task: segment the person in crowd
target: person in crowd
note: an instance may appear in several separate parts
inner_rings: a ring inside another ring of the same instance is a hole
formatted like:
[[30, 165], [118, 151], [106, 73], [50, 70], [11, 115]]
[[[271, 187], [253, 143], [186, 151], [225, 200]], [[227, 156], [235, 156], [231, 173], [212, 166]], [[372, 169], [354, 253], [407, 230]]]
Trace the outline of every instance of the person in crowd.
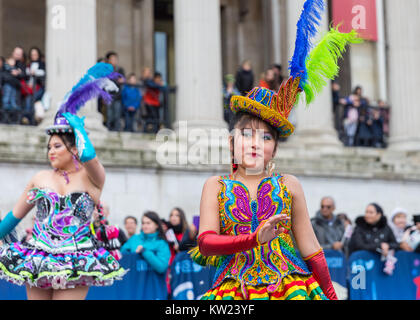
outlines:
[[342, 241], [345, 229], [344, 225], [341, 219], [338, 219], [336, 215], [334, 215], [335, 208], [335, 200], [331, 197], [325, 197], [321, 199], [320, 208], [315, 217], [311, 219], [312, 226], [314, 230], [319, 243], [325, 249], [339, 250], [343, 250], [343, 243]]
[[170, 212], [169, 221], [169, 229], [172, 229], [176, 237], [176, 241], [169, 242], [170, 247], [171, 251], [171, 255], [170, 264], [171, 264], [177, 253], [181, 251], [187, 251], [196, 245], [196, 241], [197, 229], [193, 224], [189, 225], [186, 218], [185, 212], [180, 208], [175, 208]]
[[127, 77], [127, 82], [124, 86], [122, 92], [122, 103], [124, 111], [125, 117], [125, 126], [124, 131], [130, 132], [134, 132], [134, 123], [137, 112], [141, 106], [142, 96], [140, 90], [137, 86], [137, 79], [136, 74], [132, 73]]
[[114, 67], [114, 71], [122, 75], [124, 77], [119, 77], [115, 82], [119, 89], [119, 91], [113, 94], [113, 100], [111, 104], [107, 108], [107, 126], [108, 130], [113, 131], [121, 131], [122, 102], [122, 97], [121, 90], [122, 86], [125, 82], [125, 72], [123, 68], [119, 66], [119, 58], [116, 52], [111, 51], [106, 54], [106, 62], [110, 64]]
[[232, 115], [232, 111], [230, 109], [230, 101], [232, 96], [236, 95], [240, 95], [240, 91], [236, 88], [235, 83], [235, 77], [231, 74], [227, 74], [224, 79], [225, 84], [223, 89], [224, 107], [224, 120], [228, 123], [229, 123]]
[[344, 134], [343, 120], [345, 117], [346, 106], [347, 104], [346, 99], [341, 96], [340, 92], [341, 88], [338, 82], [334, 81], [332, 83], [332, 94], [333, 106], [334, 122], [335, 128], [338, 132], [341, 139], [343, 138]]
[[260, 80], [259, 87], [266, 88], [274, 91], [276, 88], [276, 78], [275, 73], [273, 69], [267, 69], [264, 73], [262, 79]]
[[245, 60], [242, 64], [240, 68], [237, 72], [235, 78], [236, 80], [235, 85], [241, 94], [241, 95], [245, 96], [249, 93], [248, 92], [252, 90], [254, 85], [254, 74], [252, 69], [252, 65], [250, 60]]
[[343, 244], [343, 251], [346, 257], [350, 256], [349, 255], [349, 250], [348, 248], [351, 237], [354, 229], [353, 224], [350, 218], [344, 213], [339, 213], [336, 218], [341, 220], [345, 228], [345, 229], [342, 240], [341, 241]]
[[[144, 131], [145, 132], [157, 133], [159, 129], [160, 119], [160, 115], [159, 110], [161, 107], [161, 93], [165, 88], [163, 81], [162, 76], [159, 72], [155, 72], [153, 79], [145, 79], [146, 91], [144, 95], [144, 103], [147, 115], [145, 120]], [[149, 130], [150, 127], [153, 130]]]
[[370, 118], [369, 109], [369, 108], [361, 106], [359, 109], [358, 127], [356, 132], [355, 139], [355, 146], [370, 147], [372, 144], [372, 137], [371, 128], [372, 122]]
[[25, 104], [24, 105], [24, 120], [33, 125], [35, 124], [34, 113], [34, 104], [40, 102], [45, 92], [46, 70], [45, 62], [43, 60], [43, 56], [41, 50], [37, 47], [32, 47], [29, 52], [29, 61], [26, 67], [27, 81], [22, 84], [22, 93], [24, 97]]
[[413, 221], [414, 225], [408, 228], [404, 234], [402, 241], [402, 243], [401, 248], [405, 251], [420, 253], [420, 214], [416, 214], [418, 215], [413, 215]]
[[353, 91], [353, 95], [355, 95], [359, 98], [360, 104], [362, 108], [367, 108], [370, 104], [369, 99], [363, 96], [363, 88], [360, 86], [356, 86], [354, 90]]
[[20, 79], [19, 77], [22, 72], [17, 66], [16, 60], [12, 57], [8, 57], [4, 63], [3, 80], [3, 90], [2, 101], [3, 109], [9, 111], [16, 111], [20, 109], [18, 105], [18, 96], [21, 84], [20, 83]]
[[273, 64], [271, 67], [272, 71], [273, 69], [275, 79], [274, 86], [274, 90], [277, 91], [279, 90], [282, 83], [284, 79], [283, 74], [283, 69], [281, 64]]
[[391, 216], [391, 220], [389, 225], [393, 232], [397, 242], [401, 244], [403, 236], [408, 226], [407, 220], [408, 216], [408, 211], [403, 208], [395, 208]]
[[168, 269], [170, 257], [170, 250], [163, 231], [161, 221], [157, 213], [149, 211], [144, 214], [142, 218], [141, 233], [134, 235], [125, 243], [121, 249], [122, 254], [131, 253], [137, 253], [147, 262], [151, 269], [160, 274], [164, 274]]
[[346, 108], [347, 110], [347, 114], [345, 118], [343, 123], [346, 137], [345, 145], [351, 147], [355, 145], [355, 138], [358, 127], [360, 102], [356, 97], [352, 102], [347, 101], [348, 103]]
[[382, 208], [377, 203], [371, 203], [366, 208], [365, 215], [357, 218], [355, 222], [356, 226], [351, 237], [349, 245], [349, 250], [350, 254], [356, 251], [363, 250], [381, 253], [382, 257], [387, 257], [391, 250], [398, 250], [399, 245], [391, 229], [388, 224]]
[[379, 108], [373, 108], [372, 111], [371, 127], [372, 137], [372, 143], [373, 147], [378, 148], [383, 148], [384, 144], [384, 121], [383, 117]]
[[126, 232], [127, 240], [129, 240], [132, 236], [136, 234], [137, 230], [138, 221], [136, 220], [138, 219], [133, 216], [126, 216], [124, 220], [124, 227]]

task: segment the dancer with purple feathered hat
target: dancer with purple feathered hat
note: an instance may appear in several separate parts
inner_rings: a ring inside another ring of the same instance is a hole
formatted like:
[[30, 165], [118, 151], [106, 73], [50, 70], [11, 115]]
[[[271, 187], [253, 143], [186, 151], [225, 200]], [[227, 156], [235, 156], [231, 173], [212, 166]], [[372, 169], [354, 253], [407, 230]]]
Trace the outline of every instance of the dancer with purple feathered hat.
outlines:
[[99, 202], [105, 180], [105, 170], [98, 158], [84, 126], [84, 119], [77, 116], [78, 111], [89, 101], [101, 97], [107, 104], [113, 100], [110, 92], [119, 90], [112, 80], [121, 76], [113, 72], [113, 67], [105, 63], [98, 63], [90, 69], [66, 96], [58, 111], [53, 125], [46, 130], [49, 136], [48, 149], [48, 158], [53, 169], [39, 172], [31, 179], [13, 209], [0, 224], [0, 239], [6, 237], [31, 210], [36, 207], [36, 218], [31, 239], [23, 244], [18, 242], [6, 244], [0, 247], [0, 278], [18, 285], [26, 285], [28, 299], [57, 300], [81, 300], [86, 298], [90, 286], [111, 286], [115, 280], [120, 280], [126, 272], [112, 255], [98, 244], [91, 232], [90, 226], [94, 209]]

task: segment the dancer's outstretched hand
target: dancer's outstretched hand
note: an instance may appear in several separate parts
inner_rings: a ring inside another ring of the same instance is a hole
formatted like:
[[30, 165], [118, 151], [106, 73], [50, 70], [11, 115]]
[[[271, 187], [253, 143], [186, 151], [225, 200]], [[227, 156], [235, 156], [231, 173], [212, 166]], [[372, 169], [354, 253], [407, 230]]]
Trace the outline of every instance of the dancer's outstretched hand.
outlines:
[[259, 228], [258, 235], [258, 239], [259, 243], [266, 243], [277, 237], [279, 234], [283, 233], [287, 230], [286, 229], [278, 226], [281, 221], [285, 221], [286, 222], [290, 220], [290, 216], [289, 216], [285, 214], [279, 214], [281, 215], [276, 215], [270, 218]]

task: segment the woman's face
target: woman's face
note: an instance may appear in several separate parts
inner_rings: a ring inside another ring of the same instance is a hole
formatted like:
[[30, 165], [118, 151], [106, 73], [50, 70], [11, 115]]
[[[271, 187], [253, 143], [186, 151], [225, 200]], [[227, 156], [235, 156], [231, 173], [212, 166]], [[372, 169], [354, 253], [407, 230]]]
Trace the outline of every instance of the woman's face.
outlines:
[[403, 229], [406, 227], [407, 223], [407, 218], [405, 214], [403, 213], [398, 213], [394, 218], [394, 223], [398, 228]]
[[31, 61], [38, 61], [40, 57], [39, 58], [39, 54], [37, 50], [36, 49], [32, 49], [30, 53], [30, 57]]
[[142, 219], [142, 231], [146, 234], [151, 234], [156, 233], [158, 229], [158, 225], [152, 220], [145, 216]]
[[365, 212], [365, 221], [369, 224], [375, 224], [380, 220], [381, 216], [381, 214], [377, 212], [375, 207], [371, 205], [368, 205]]
[[[51, 137], [51, 138], [48, 144], [48, 157], [52, 167], [56, 169], [64, 169], [69, 167], [72, 163], [73, 158], [73, 154], [68, 150], [62, 139], [55, 135]], [[72, 152], [76, 153], [76, 149], [72, 147]]]
[[181, 220], [180, 213], [179, 214], [178, 210], [172, 210], [169, 217], [169, 221], [171, 225], [176, 226], [180, 224], [181, 224]]
[[233, 147], [234, 157], [237, 163], [244, 168], [258, 174], [265, 170], [269, 162], [275, 155], [276, 142], [274, 137], [270, 132], [269, 127], [263, 120], [256, 120], [251, 121], [242, 128], [236, 128], [233, 133], [234, 137], [234, 145]]

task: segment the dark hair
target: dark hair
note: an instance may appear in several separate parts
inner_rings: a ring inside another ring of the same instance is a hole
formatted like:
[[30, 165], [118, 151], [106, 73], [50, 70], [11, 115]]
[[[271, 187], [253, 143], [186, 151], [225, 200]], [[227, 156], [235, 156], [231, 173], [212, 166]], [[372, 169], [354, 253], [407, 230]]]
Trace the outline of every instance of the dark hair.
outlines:
[[180, 222], [182, 226], [182, 233], [184, 233], [188, 228], [188, 224], [184, 210], [178, 207], [176, 207], [172, 209], [171, 212], [175, 210], [178, 211], [180, 218], [181, 221]]
[[128, 219], [133, 219], [135, 222], [137, 226], [138, 222], [137, 218], [136, 218], [133, 216], [127, 216], [126, 218], [125, 216], [124, 222], [125, 224]]
[[111, 56], [117, 56], [118, 58], [118, 54], [117, 53], [113, 51], [109, 51], [106, 55], [106, 59], [108, 62]]
[[143, 217], [146, 217], [153, 221], [158, 227], [158, 236], [162, 239], [166, 241], [166, 237], [162, 227], [162, 223], [160, 218], [158, 214], [156, 212], [150, 211], [148, 211], [143, 214]]
[[161, 79], [162, 75], [160, 72], [155, 72], [154, 75], [155, 79], [156, 77], [160, 77]]
[[382, 215], [380, 216], [384, 216], [384, 212], [382, 208], [382, 207], [375, 203], [370, 203], [369, 206], [373, 206], [377, 212], [378, 213]]
[[40, 48], [39, 48], [35, 46], [34, 46], [30, 48], [29, 53], [29, 59], [31, 62], [31, 54], [32, 50], [33, 50], [37, 51], [39, 58], [38, 56], [39, 61], [41, 61], [43, 57], [43, 53], [41, 52]]
[[[75, 135], [72, 133], [58, 133], [50, 136], [48, 143], [49, 144], [53, 136], [55, 136], [59, 137], [66, 147], [68, 151], [72, 154], [74, 154], [70, 149], [76, 146], [76, 142]], [[48, 154], [49, 150], [47, 147], [47, 160], [48, 158]], [[74, 155], [76, 156], [78, 160], [78, 158], [77, 154]]]

